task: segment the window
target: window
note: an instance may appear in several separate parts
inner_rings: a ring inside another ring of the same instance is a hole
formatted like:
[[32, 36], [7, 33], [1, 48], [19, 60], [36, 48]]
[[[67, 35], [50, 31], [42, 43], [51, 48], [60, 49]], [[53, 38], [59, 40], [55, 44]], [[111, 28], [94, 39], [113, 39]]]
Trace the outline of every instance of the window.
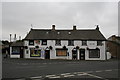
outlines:
[[61, 45], [61, 40], [56, 40], [55, 46], [56, 45]]
[[98, 49], [90, 49], [89, 52], [89, 58], [100, 58], [100, 50]]
[[30, 51], [30, 57], [40, 57], [41, 51], [42, 50], [38, 49], [31, 48]]
[[84, 46], [87, 46], [87, 41], [82, 41], [82, 45]]
[[56, 56], [67, 56], [67, 50], [61, 49], [56, 49]]
[[12, 47], [12, 54], [20, 54], [20, 47]]
[[74, 40], [68, 40], [68, 46], [74, 46]]
[[97, 41], [97, 45], [99, 46], [102, 46], [102, 41]]
[[42, 45], [47, 45], [47, 40], [42, 40]]
[[34, 40], [29, 40], [29, 45], [34, 45]]

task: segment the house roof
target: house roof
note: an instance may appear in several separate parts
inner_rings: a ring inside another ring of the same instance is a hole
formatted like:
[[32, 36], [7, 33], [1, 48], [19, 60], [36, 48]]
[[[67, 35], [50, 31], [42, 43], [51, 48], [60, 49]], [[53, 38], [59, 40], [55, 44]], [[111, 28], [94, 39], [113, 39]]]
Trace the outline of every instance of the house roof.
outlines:
[[45, 29], [31, 29], [30, 31], [25, 38], [25, 40], [32, 40], [45, 39], [49, 40], [50, 38], [50, 40], [59, 39], [66, 40], [70, 39], [77, 40], [106, 40], [106, 39], [98, 29], [91, 29], [77, 30], [79, 29], [75, 30], [59, 30]]
[[13, 46], [24, 46], [23, 42], [21, 41], [17, 41], [15, 42], [14, 42], [10, 45]]

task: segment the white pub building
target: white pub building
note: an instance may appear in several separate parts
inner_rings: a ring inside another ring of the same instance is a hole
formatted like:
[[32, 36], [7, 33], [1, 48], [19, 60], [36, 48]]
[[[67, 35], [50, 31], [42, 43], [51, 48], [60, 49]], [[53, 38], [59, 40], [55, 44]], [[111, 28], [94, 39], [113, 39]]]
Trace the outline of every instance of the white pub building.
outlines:
[[[98, 25], [97, 25], [96, 29], [76, 29], [76, 26], [73, 26], [73, 29], [63, 30], [59, 30], [55, 29], [55, 25], [52, 25], [52, 29], [31, 29], [30, 31], [24, 39], [23, 42], [23, 51], [22, 53], [19, 49], [18, 52], [20, 52], [16, 54], [12, 54], [12, 46], [11, 49], [11, 54], [10, 52], [11, 58], [13, 57], [20, 58], [21, 54], [23, 58], [29, 58], [46, 59], [68, 59], [73, 60], [71, 59], [78, 60], [106, 60], [106, 50], [105, 43], [106, 39], [100, 31]], [[15, 46], [14, 47], [15, 49]]]

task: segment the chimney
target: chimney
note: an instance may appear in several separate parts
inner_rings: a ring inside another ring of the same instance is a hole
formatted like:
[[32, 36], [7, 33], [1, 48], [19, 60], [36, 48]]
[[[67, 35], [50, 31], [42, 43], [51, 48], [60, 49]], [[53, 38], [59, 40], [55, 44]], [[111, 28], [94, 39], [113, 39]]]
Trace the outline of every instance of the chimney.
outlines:
[[11, 43], [11, 38], [12, 34], [10, 34], [10, 41]]
[[76, 30], [76, 25], [73, 25], [73, 30]]
[[14, 36], [14, 41], [16, 41], [16, 33]]
[[19, 40], [21, 40], [21, 36], [19, 36]]
[[55, 30], [55, 25], [52, 25], [52, 30]]
[[96, 30], [99, 30], [99, 25], [96, 25]]

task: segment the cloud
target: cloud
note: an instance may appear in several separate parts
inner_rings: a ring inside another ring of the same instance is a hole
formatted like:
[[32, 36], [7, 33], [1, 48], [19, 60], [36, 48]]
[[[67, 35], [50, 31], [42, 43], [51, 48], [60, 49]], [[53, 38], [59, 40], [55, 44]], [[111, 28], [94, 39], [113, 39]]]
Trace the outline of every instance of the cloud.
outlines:
[[[83, 28], [87, 28], [87, 29], [91, 28], [95, 28], [95, 25], [98, 24], [100, 25], [100, 29], [105, 36], [108, 37], [112, 35], [113, 34], [117, 34], [117, 12], [117, 1], [116, 3], [114, 2], [18, 2], [20, 3], [14, 2], [4, 2], [2, 6], [2, 23], [3, 21], [2, 33], [3, 39], [9, 39], [9, 33], [16, 34], [19, 36], [23, 36], [21, 37], [24, 38], [26, 34], [30, 29], [32, 27], [29, 25], [33, 24], [34, 28], [48, 28], [50, 29], [52, 24], [56, 24], [57, 29], [65, 29], [63, 28], [69, 29], [67, 28], [72, 29], [73, 24], [75, 24], [79, 27], [76, 27], [80, 29]], [[109, 33], [108, 31], [109, 28]]]

